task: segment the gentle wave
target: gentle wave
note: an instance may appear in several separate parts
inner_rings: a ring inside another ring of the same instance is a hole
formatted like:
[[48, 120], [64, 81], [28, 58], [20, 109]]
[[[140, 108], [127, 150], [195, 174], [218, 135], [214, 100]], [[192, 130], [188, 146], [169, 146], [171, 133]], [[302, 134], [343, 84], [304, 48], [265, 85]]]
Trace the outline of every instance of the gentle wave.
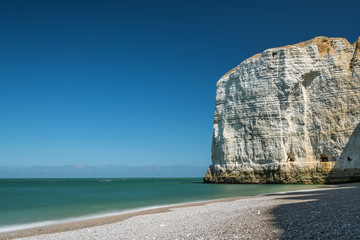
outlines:
[[93, 214], [77, 217], [61, 219], [57, 220], [45, 221], [30, 223], [26, 224], [22, 224], [3, 226], [0, 227], [0, 232], [7, 232], [21, 230], [47, 226], [72, 222], [87, 220], [105, 217], [109, 217], [118, 215], [138, 212], [148, 210], [164, 208], [180, 206], [185, 204], [200, 203], [205, 202], [203, 203], [214, 201], [212, 200], [209, 200], [205, 201], [201, 201], [185, 202], [177, 204], [159, 205], [155, 206], [138, 208], [130, 209], [122, 211], [110, 212], [97, 214]]

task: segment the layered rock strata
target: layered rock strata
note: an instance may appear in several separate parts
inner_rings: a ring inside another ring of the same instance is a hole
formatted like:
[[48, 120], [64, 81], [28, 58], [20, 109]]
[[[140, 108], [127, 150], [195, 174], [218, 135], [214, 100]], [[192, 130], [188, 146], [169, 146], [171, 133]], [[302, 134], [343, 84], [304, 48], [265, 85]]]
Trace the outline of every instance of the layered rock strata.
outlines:
[[352, 45], [344, 38], [317, 37], [308, 41], [293, 45], [269, 49], [246, 60], [222, 77], [217, 84], [216, 105], [214, 117], [214, 129], [212, 147], [212, 163], [204, 178], [204, 182], [223, 183], [320, 183], [347, 182], [360, 180], [360, 39]]

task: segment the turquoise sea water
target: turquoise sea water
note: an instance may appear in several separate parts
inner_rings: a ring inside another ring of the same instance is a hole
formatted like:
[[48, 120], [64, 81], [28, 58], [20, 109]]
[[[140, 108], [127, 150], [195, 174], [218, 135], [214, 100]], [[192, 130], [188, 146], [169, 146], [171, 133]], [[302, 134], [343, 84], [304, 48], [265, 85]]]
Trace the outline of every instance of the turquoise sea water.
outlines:
[[278, 192], [317, 188], [323, 185], [253, 185], [243, 184], [239, 185], [231, 184], [226, 185], [220, 184], [202, 184], [202, 178], [129, 178], [125, 179], [119, 178], [113, 179], [0, 179], [0, 231], [26, 227], [22, 224], [44, 223], [48, 221], [55, 221], [93, 215], [98, 215], [151, 207], [197, 201], [242, 196], [247, 196]]

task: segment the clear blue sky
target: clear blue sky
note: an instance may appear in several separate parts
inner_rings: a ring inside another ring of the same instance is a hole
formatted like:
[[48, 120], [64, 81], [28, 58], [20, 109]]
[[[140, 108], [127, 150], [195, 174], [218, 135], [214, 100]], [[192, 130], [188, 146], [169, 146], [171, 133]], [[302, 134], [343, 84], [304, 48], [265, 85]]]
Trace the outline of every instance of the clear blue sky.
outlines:
[[331, 37], [344, 37], [353, 43], [359, 36], [359, 1], [228, 1], [224, 0], [160, 1], [122, 1], [74, 1], [1, 0], [0, 8], [0, 167], [65, 166], [103, 166], [107, 165], [140, 167], [147, 166], [170, 166], [183, 165], [203, 169], [204, 174], [211, 161], [212, 126], [217, 81], [223, 74], [247, 58], [268, 48], [297, 43], [321, 35]]

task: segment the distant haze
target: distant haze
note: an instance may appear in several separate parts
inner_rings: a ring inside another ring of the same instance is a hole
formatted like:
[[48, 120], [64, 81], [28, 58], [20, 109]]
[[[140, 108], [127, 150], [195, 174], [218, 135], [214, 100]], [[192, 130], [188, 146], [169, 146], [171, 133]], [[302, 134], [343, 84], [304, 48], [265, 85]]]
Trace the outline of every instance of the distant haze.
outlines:
[[74, 178], [78, 177], [83, 178], [101, 178], [106, 177], [110, 178], [113, 177], [118, 178], [139, 177], [203, 177], [206, 171], [203, 167], [183, 166], [145, 166], [141, 167], [119, 166], [112, 166], [67, 166], [49, 167], [43, 166], [21, 167], [0, 167], [0, 178]]

